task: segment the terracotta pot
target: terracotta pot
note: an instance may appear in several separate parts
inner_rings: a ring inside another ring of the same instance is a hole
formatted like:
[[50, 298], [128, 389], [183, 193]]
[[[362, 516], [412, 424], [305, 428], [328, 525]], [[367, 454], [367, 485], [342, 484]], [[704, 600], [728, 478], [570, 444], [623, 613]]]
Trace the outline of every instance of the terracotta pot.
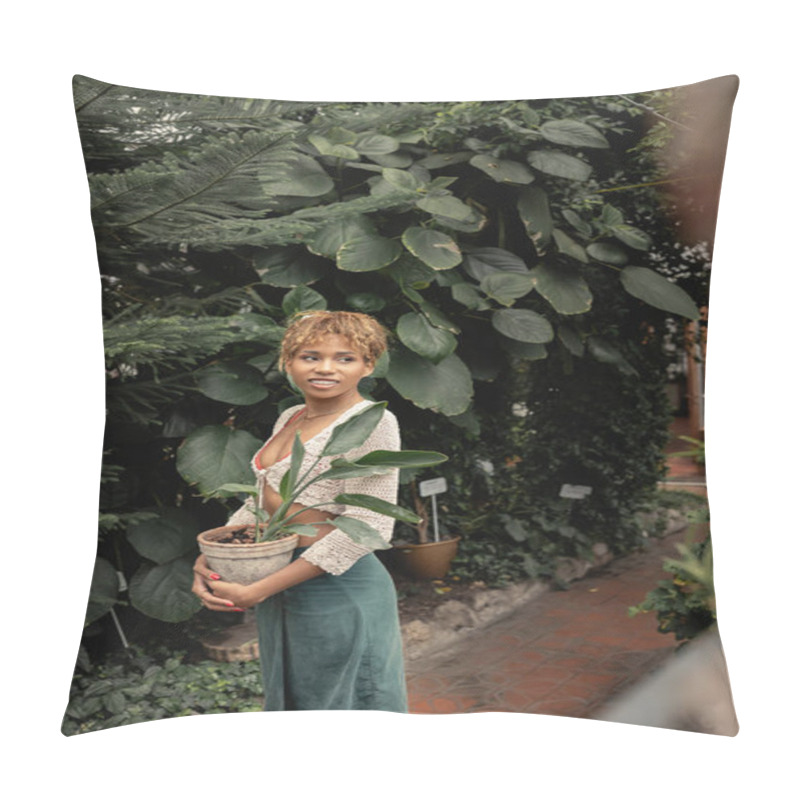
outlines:
[[421, 544], [399, 544], [394, 546], [392, 551], [393, 560], [397, 567], [412, 578], [421, 579], [439, 579], [444, 578], [448, 571], [452, 560], [456, 554], [461, 536], [457, 536], [449, 539]]
[[210, 568], [226, 581], [249, 585], [275, 572], [290, 563], [293, 552], [299, 540], [299, 536], [295, 534], [277, 540], [247, 544], [222, 543], [218, 541], [232, 531], [241, 529], [248, 526], [235, 525], [219, 527], [202, 532], [196, 537], [200, 550], [205, 556]]

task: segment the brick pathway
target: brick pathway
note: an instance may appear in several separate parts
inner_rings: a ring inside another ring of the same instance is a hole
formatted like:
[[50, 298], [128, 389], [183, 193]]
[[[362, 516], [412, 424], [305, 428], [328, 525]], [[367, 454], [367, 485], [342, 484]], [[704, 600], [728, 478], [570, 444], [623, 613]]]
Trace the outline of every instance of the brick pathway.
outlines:
[[608, 699], [654, 670], [674, 653], [675, 638], [657, 632], [653, 613], [628, 617], [627, 608], [640, 602], [657, 581], [667, 577], [661, 566], [663, 557], [677, 555], [673, 545], [684, 540], [686, 532], [681, 532], [654, 542], [652, 549], [617, 560], [600, 571], [572, 584], [568, 591], [552, 591], [533, 599], [504, 619], [471, 635], [454, 649], [411, 662], [407, 668], [410, 712], [415, 713], [451, 713], [487, 711], [526, 712], [590, 718]]

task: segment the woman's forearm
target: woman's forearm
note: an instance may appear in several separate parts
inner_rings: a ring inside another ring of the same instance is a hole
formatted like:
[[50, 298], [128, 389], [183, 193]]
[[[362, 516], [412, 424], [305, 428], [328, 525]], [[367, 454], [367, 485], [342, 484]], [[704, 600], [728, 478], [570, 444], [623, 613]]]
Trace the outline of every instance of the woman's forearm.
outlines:
[[247, 590], [253, 605], [259, 603], [271, 596], [298, 584], [316, 577], [324, 573], [324, 570], [299, 557], [287, 566], [268, 576], [248, 586]]

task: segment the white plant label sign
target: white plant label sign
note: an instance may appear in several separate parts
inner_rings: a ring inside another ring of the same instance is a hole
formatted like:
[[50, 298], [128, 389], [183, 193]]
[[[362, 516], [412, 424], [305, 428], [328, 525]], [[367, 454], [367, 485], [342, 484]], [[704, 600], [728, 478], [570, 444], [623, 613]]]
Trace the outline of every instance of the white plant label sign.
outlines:
[[567, 484], [563, 484], [561, 488], [559, 496], [563, 498], [581, 500], [592, 494], [593, 488], [589, 486]]
[[425, 497], [439, 494], [447, 491], [447, 483], [445, 477], [441, 477], [420, 482], [418, 488], [420, 497]]

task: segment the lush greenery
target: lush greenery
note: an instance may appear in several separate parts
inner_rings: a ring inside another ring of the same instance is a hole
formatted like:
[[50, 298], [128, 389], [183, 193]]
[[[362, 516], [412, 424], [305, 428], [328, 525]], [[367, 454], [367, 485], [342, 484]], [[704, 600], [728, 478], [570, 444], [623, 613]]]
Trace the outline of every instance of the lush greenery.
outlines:
[[[168, 622], [186, 619], [200, 607], [189, 591], [197, 531], [224, 523], [234, 501], [203, 502], [202, 495], [224, 484], [251, 482], [249, 462], [280, 411], [298, 399], [275, 366], [283, 320], [296, 309], [354, 309], [375, 314], [393, 334], [393, 347], [362, 388], [374, 400], [387, 400], [400, 419], [406, 445], [443, 451], [452, 459], [440, 469], [452, 487], [443, 499], [446, 525], [466, 535], [461, 555], [475, 565], [511, 554], [520, 574], [542, 574], [551, 555], [581, 553], [598, 540], [622, 551], [637, 540], [631, 513], [657, 480], [667, 415], [663, 400], [663, 338], [706, 304], [707, 259], [684, 259], [656, 186], [665, 176], [649, 154], [669, 136], [669, 125], [649, 128], [642, 104], [667, 108], [664, 96], [507, 102], [307, 104], [155, 93], [75, 78], [75, 104], [89, 178], [102, 284], [108, 385], [100, 545], [87, 622], [99, 620], [119, 599], [117, 572], [128, 576], [130, 608]], [[592, 486], [592, 494], [580, 501], [559, 498], [563, 483]], [[199, 472], [181, 469], [191, 458]]]
[[185, 663], [183, 653], [161, 653], [152, 657], [133, 646], [130, 651], [99, 664], [89, 664], [85, 658], [81, 659], [72, 683], [69, 702], [62, 726], [64, 735], [72, 735], [146, 721], [201, 714], [262, 711], [263, 697], [258, 661], [223, 663], [212, 661]]
[[[684, 644], [717, 622], [713, 577], [713, 561], [711, 539], [707, 534], [702, 539], [676, 545], [681, 558], [664, 560], [664, 570], [672, 575], [670, 579], [660, 581], [655, 589], [651, 590], [641, 603], [629, 609], [630, 616], [640, 613], [655, 612], [659, 631], [666, 634], [673, 634], [679, 643]], [[707, 510], [696, 514], [695, 519], [707, 518]]]

